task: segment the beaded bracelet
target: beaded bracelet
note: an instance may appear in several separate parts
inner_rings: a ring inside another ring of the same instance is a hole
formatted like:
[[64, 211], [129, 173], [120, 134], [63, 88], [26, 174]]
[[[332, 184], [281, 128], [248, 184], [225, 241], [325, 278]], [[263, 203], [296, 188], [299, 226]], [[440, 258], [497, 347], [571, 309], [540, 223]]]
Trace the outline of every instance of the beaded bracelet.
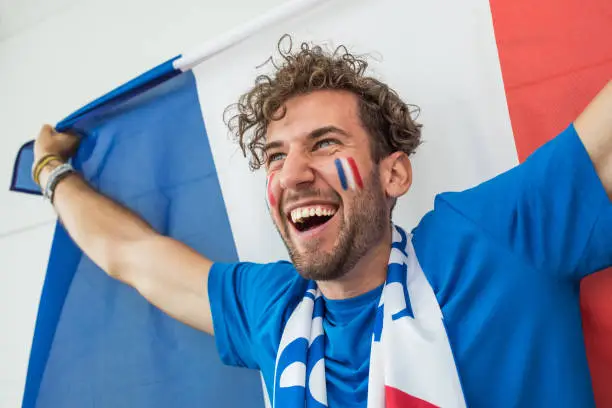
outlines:
[[69, 163], [65, 163], [53, 169], [49, 175], [43, 194], [43, 196], [47, 199], [53, 204], [53, 201], [55, 189], [59, 182], [68, 175], [75, 172], [73, 167]]

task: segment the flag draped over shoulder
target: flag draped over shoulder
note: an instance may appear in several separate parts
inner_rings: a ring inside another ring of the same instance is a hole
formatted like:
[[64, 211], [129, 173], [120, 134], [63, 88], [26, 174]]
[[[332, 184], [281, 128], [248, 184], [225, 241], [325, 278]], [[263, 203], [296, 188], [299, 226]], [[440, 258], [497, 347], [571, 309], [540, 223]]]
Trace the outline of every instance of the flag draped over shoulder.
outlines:
[[[534, 7], [526, 0], [398, 2], [391, 0], [329, 1], [289, 19], [283, 19], [206, 59], [197, 54], [178, 57], [156, 67], [74, 113], [57, 125], [57, 129], [78, 132], [83, 140], [73, 164], [95, 188], [138, 213], [159, 232], [182, 241], [214, 261], [268, 261], [287, 257], [265, 209], [265, 178], [249, 172], [245, 161], [228, 138], [222, 118], [223, 109], [249, 87], [282, 33], [290, 32], [299, 40], [326, 40], [331, 47], [344, 44], [358, 52], [375, 52], [383, 57], [372, 68], [409, 102], [421, 106], [425, 143], [414, 158], [415, 180], [409, 199], [399, 202], [394, 217], [399, 225], [412, 226], [430, 207], [435, 193], [470, 187], [523, 161], [533, 150], [565, 128], [612, 76], [612, 2], [595, 0], [586, 5], [578, 0], [544, 1]], [[109, 278], [78, 249], [59, 223], [55, 234], [39, 308], [24, 394], [24, 407], [246, 407], [263, 405], [258, 374], [250, 371], [224, 367], [217, 356], [213, 338], [178, 323], [148, 303], [132, 289]], [[585, 338], [598, 406], [612, 406], [612, 393], [606, 383], [612, 374], [611, 272], [602, 272], [584, 280], [582, 290]], [[11, 190], [40, 194], [30, 177], [32, 142], [23, 145], [16, 161]], [[364, 28], [382, 22], [374, 32]]]

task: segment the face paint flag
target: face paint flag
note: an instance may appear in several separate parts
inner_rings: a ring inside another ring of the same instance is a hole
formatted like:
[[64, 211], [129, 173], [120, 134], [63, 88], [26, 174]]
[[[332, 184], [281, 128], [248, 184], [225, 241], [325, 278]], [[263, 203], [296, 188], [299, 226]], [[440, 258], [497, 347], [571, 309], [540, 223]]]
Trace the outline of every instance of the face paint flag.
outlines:
[[[228, 137], [222, 111], [248, 89], [257, 75], [273, 67], [260, 66], [272, 54], [281, 35], [290, 31], [296, 43], [303, 40], [327, 44], [330, 49], [345, 43], [355, 54], [375, 53], [384, 57], [371, 63], [376, 75], [392, 85], [408, 102], [421, 106], [424, 142], [412, 159], [415, 182], [406, 199], [400, 200], [394, 212], [394, 222], [410, 229], [430, 209], [437, 192], [469, 188], [520, 163], [536, 148], [565, 128], [611, 77], [612, 67], [612, 12], [610, 0], [593, 0], [588, 8], [579, 0], [541, 0], [535, 8], [529, 0], [396, 2], [391, 0], [348, 2], [295, 0], [294, 15], [275, 13], [280, 17], [267, 26], [249, 25], [240, 40], [202, 53], [181, 55], [158, 66], [92, 102], [57, 124], [57, 129], [77, 132], [83, 139], [72, 165], [98, 190], [137, 213], [161, 233], [181, 241], [215, 261], [266, 262], [289, 258], [260, 197], [264, 188], [271, 205], [275, 202], [262, 172], [253, 174]], [[145, 301], [135, 291], [108, 277], [78, 249], [61, 224], [57, 224], [34, 331], [23, 398], [23, 408], [88, 407], [259, 407], [263, 402], [258, 373], [221, 365], [212, 338], [178, 323]], [[612, 406], [612, 388], [607, 386], [612, 375], [612, 309], [610, 272], [601, 272], [583, 282], [584, 331], [595, 397], [599, 406]], [[21, 147], [10, 189], [39, 195], [30, 177], [32, 142]], [[341, 158], [335, 163], [342, 189], [363, 188], [362, 177], [353, 158]], [[571, 358], [587, 367], [585, 351]], [[374, 30], [363, 30], [374, 21], [385, 21]], [[406, 47], [406, 38], [419, 38]]]
[[351, 189], [352, 190], [363, 189], [363, 184], [362, 179], [355, 161], [352, 157], [347, 158], [339, 158], [335, 160], [335, 164], [341, 184], [343, 190]]
[[274, 173], [272, 173], [267, 176], [266, 187], [266, 191], [270, 207], [272, 207], [276, 206], [276, 200], [274, 195], [272, 182], [273, 182], [274, 177]]

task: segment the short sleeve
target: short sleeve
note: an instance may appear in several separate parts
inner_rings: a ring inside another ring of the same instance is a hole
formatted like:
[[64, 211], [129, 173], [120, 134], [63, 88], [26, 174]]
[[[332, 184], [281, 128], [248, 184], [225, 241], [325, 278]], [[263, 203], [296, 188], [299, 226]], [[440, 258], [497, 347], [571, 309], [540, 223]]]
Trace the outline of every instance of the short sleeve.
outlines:
[[612, 265], [612, 205], [596, 172], [592, 162], [572, 124], [566, 130], [532, 154], [524, 163], [472, 189], [457, 193], [446, 193], [437, 197], [437, 206], [447, 206], [474, 224], [495, 243], [504, 246], [536, 268], [558, 275], [577, 279]]
[[208, 281], [208, 290], [213, 321], [215, 341], [222, 361], [229, 365], [258, 369], [257, 342], [261, 332], [270, 331], [280, 331], [283, 324], [284, 313], [289, 300], [286, 298], [294, 292], [298, 293], [301, 279], [290, 262], [283, 261], [269, 264], [243, 263], [215, 263], [211, 268]]

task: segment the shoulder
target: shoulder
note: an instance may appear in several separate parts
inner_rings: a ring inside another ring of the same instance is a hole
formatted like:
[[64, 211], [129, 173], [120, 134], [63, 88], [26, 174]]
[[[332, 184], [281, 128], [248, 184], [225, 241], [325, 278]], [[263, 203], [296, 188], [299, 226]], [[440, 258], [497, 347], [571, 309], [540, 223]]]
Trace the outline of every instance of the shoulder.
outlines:
[[260, 264], [251, 262], [215, 263], [211, 268], [208, 283], [208, 289], [216, 341], [222, 360], [227, 364], [252, 368], [263, 367], [272, 359], [286, 320], [306, 291], [307, 281], [300, 276], [291, 263], [284, 261]]
[[280, 261], [265, 263], [258, 263], [245, 261], [239, 262], [214, 262], [210, 270], [214, 270], [216, 274], [237, 273], [257, 274], [264, 273], [277, 273], [291, 275], [298, 274], [293, 264], [287, 261], [282, 260]]
[[278, 314], [293, 304], [295, 299], [300, 299], [306, 291], [308, 281], [301, 277], [291, 262], [283, 261], [267, 263], [240, 262], [234, 263], [215, 263], [211, 268], [208, 284], [211, 298], [218, 297], [224, 293], [228, 296], [236, 297], [238, 302], [243, 304], [247, 310], [256, 311], [256, 314], [266, 313], [275, 310]]
[[212, 265], [209, 278], [209, 284], [214, 285], [220, 281], [227, 280], [229, 284], [246, 291], [256, 291], [260, 293], [263, 291], [271, 291], [286, 290], [293, 286], [299, 286], [303, 282], [307, 282], [299, 275], [292, 263], [285, 261], [279, 261], [268, 263], [239, 262], [231, 263], [217, 262]]

